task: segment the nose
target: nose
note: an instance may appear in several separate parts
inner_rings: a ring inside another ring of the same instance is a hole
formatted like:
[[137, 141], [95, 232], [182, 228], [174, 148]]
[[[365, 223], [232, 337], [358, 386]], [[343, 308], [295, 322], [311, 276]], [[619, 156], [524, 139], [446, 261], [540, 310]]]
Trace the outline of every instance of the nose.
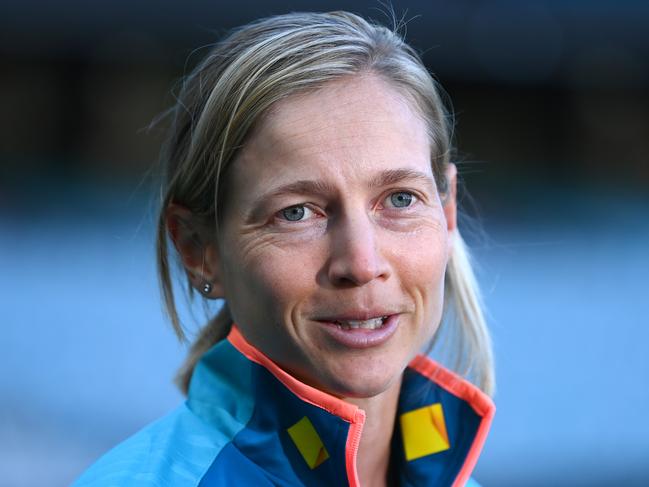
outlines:
[[331, 283], [337, 286], [362, 286], [376, 279], [387, 279], [390, 274], [390, 267], [381, 250], [381, 241], [374, 224], [368, 214], [352, 218], [343, 218], [334, 224], [331, 230], [331, 240], [330, 259], [328, 265], [328, 276]]

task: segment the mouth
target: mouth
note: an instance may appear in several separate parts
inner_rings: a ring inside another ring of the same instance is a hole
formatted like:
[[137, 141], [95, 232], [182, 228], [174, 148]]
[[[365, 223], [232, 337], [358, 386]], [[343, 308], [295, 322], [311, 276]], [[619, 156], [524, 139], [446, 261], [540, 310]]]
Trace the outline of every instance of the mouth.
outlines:
[[389, 316], [390, 315], [386, 315], [364, 320], [333, 320], [332, 322], [341, 329], [345, 330], [360, 329], [374, 330], [382, 327], [385, 323]]
[[347, 348], [362, 349], [374, 347], [381, 345], [389, 340], [394, 334], [399, 327], [400, 317], [400, 313], [394, 314], [380, 314], [378, 313], [373, 316], [331, 317], [317, 320], [325, 334], [335, 342]]

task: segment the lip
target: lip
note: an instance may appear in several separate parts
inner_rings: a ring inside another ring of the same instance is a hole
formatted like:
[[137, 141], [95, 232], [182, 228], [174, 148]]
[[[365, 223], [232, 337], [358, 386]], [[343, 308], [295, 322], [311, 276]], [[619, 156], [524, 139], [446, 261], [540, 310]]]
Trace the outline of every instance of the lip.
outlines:
[[[356, 314], [352, 317], [342, 317], [328, 318], [321, 320], [317, 320], [329, 337], [339, 344], [349, 348], [358, 349], [365, 349], [379, 346], [388, 341], [397, 330], [399, 322], [400, 314], [393, 314], [385, 313], [383, 314], [360, 315]], [[365, 320], [381, 316], [388, 316], [383, 325], [377, 329], [364, 329], [360, 328], [352, 329], [344, 329], [335, 323], [336, 321]]]

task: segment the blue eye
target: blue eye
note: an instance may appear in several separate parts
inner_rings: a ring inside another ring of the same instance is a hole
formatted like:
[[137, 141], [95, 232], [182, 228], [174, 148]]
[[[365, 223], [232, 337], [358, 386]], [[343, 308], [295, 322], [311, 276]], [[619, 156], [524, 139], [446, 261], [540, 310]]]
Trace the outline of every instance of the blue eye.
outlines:
[[390, 202], [393, 207], [400, 208], [404, 208], [410, 206], [414, 200], [414, 196], [410, 193], [406, 192], [395, 192], [390, 195]]
[[284, 209], [280, 211], [283, 218], [289, 221], [299, 221], [303, 219], [309, 210], [305, 206], [301, 205], [296, 205]]

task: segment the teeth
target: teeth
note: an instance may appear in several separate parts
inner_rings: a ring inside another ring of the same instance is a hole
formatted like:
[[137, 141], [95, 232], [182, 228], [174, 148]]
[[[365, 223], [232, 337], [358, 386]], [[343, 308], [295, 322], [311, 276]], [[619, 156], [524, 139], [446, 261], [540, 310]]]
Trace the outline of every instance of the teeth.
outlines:
[[344, 329], [359, 329], [357, 328], [366, 329], [376, 329], [382, 326], [387, 316], [380, 317], [367, 320], [359, 320], [337, 321], [336, 322], [337, 325]]

